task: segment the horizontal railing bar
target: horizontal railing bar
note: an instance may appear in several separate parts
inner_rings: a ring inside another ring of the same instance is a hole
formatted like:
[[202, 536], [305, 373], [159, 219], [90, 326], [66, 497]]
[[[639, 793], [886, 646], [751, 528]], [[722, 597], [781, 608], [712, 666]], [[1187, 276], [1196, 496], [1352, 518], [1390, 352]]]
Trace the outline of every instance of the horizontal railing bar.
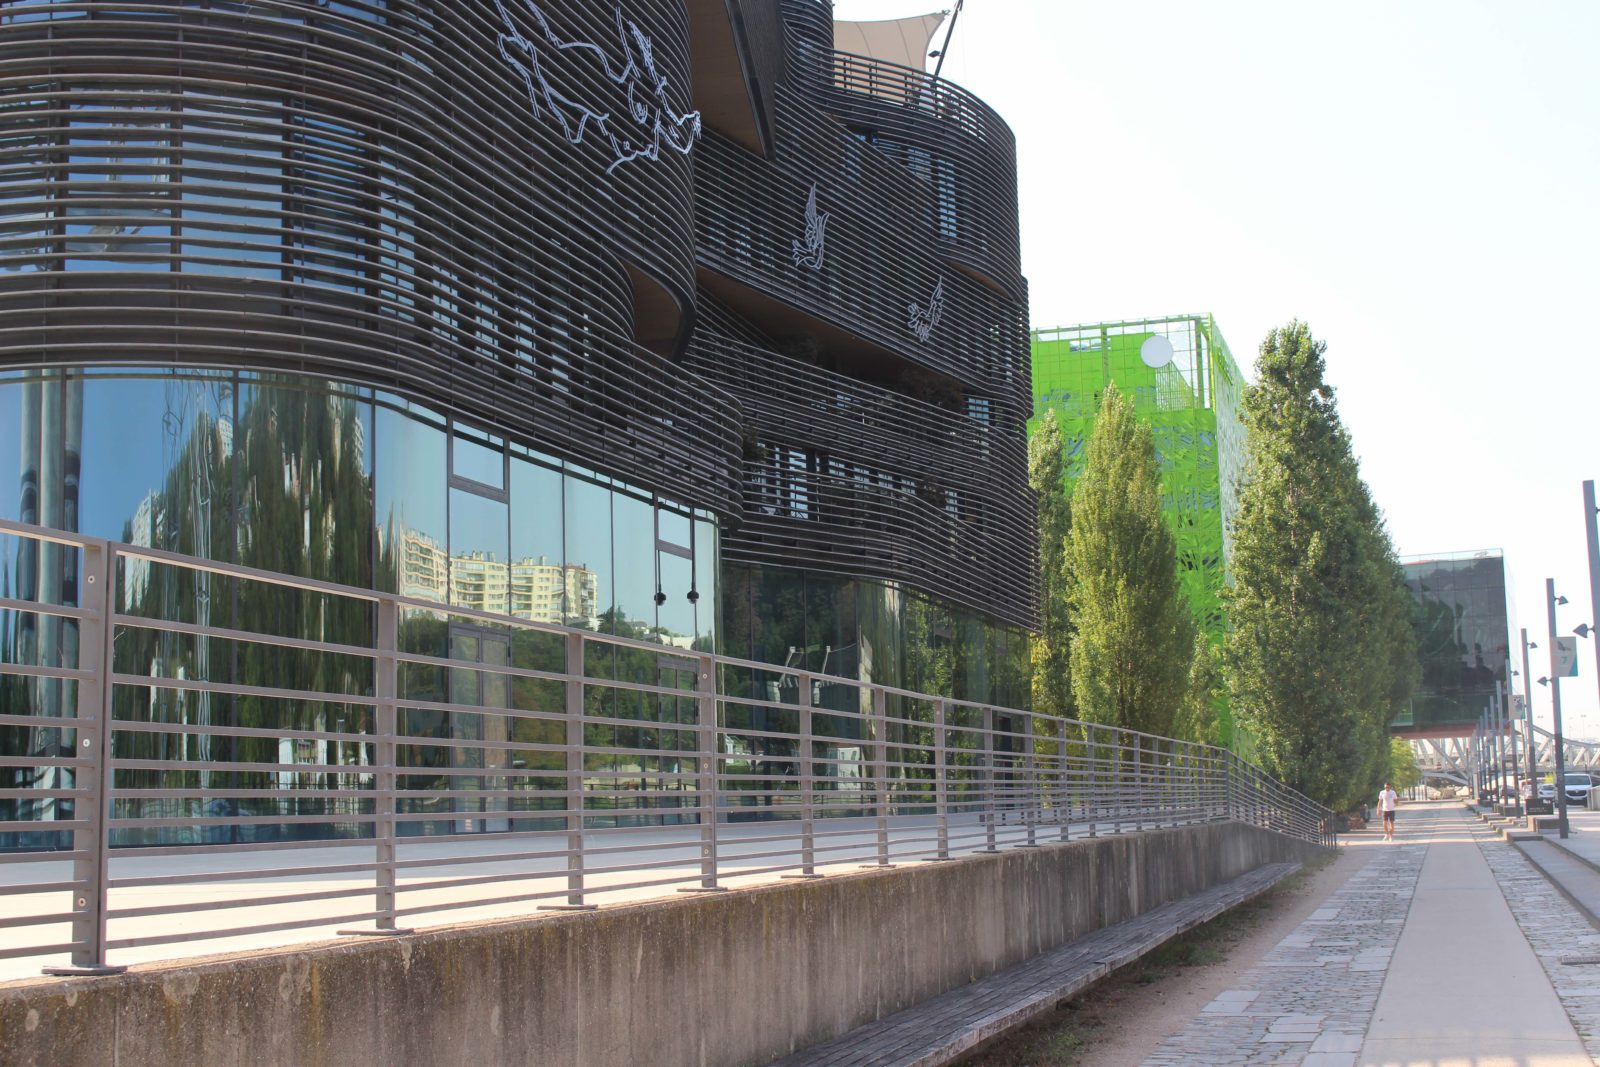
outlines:
[[87, 884], [87, 879], [74, 879], [49, 882], [0, 884], [0, 896], [12, 896], [71, 891]]
[[337, 927], [378, 918], [382, 913], [369, 911], [332, 916], [321, 916], [252, 925], [236, 929], [217, 931], [193, 931], [135, 937], [108, 939], [105, 946], [111, 950], [147, 947], [185, 942], [218, 940], [318, 926]]
[[[96, 675], [92, 670], [63, 667], [50, 667], [4, 662], [0, 662], [0, 675], [77, 681], [82, 682], [94, 679]], [[55, 716], [36, 715], [23, 717], [39, 722], [47, 721]]]
[[[309, 693], [305, 691], [281, 688], [152, 676], [132, 675], [119, 673], [112, 676], [112, 683], [128, 688], [171, 689], [193, 692], [214, 693], [233, 696], [252, 696], [270, 699], [312, 701], [319, 703], [348, 704], [371, 706], [377, 703], [374, 697], [356, 694]], [[118, 720], [119, 729], [128, 720]]]
[[[74, 941], [61, 943], [4, 948], [0, 948], [0, 960], [53, 955], [74, 952], [83, 947], [83, 943]], [[39, 925], [53, 925], [72, 922], [69, 915], [58, 920], [53, 920]]]
[[9, 610], [25, 614], [35, 614], [84, 620], [92, 620], [99, 616], [87, 609], [71, 605], [52, 604], [0, 596], [0, 610]]
[[371, 895], [371, 885], [364, 883], [356, 886], [282, 894], [269, 894], [257, 896], [245, 901], [227, 899], [217, 900], [186, 900], [173, 903], [109, 909], [107, 914], [108, 920], [113, 921], [177, 914], [193, 914], [237, 908], [272, 907], [356, 896]]
[[[90, 853], [86, 851], [60, 850], [41, 849], [32, 850], [0, 850], [0, 865], [30, 863], [61, 862], [71, 862], [88, 857]], [[48, 822], [36, 825], [49, 826]]]

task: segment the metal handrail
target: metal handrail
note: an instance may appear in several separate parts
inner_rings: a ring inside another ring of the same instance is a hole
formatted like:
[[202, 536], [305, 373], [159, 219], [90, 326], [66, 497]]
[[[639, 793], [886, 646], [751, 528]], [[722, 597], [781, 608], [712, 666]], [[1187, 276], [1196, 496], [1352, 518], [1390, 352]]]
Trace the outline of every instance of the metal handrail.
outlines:
[[[81, 552], [81, 604], [36, 606], [79, 632], [77, 663], [0, 663], [0, 676], [31, 697], [0, 722], [52, 740], [0, 759], [18, 781], [0, 792], [0, 865], [15, 915], [0, 924], [0, 959], [70, 953], [71, 964], [50, 973], [104, 973], [110, 952], [363, 922], [367, 933], [400, 933], [402, 916], [516, 907], [584, 908], [645, 893], [716, 890], [770, 876], [812, 877], [845, 866], [881, 866], [1146, 829], [1235, 819], [1323, 845], [1333, 841], [1332, 814], [1224, 749], [1150, 734], [538, 622], [3, 521], [0, 535], [53, 542]], [[116, 610], [119, 561], [136, 557], [149, 567], [205, 573], [366, 605], [371, 629], [365, 644], [272, 634], [248, 619], [220, 628]], [[317, 690], [286, 680], [177, 677], [176, 663], [155, 663], [149, 676], [113, 667], [116, 640], [145, 631], [359, 664]], [[456, 622], [541, 645], [541, 662], [469, 663], [402, 647], [407, 618]], [[165, 721], [150, 711], [155, 690], [250, 698], [279, 711], [276, 718]], [[503, 700], [488, 706], [453, 693], [406, 693], [407, 667], [497, 683]], [[592, 648], [614, 649], [651, 678], [602, 677], [585, 668]], [[263, 747], [278, 739], [277, 759], [213, 751], [224, 742]], [[0, 607], [0, 624], [35, 603], [12, 598]], [[162, 856], [159, 873], [137, 864]], [[146, 752], [122, 748], [143, 736]]]

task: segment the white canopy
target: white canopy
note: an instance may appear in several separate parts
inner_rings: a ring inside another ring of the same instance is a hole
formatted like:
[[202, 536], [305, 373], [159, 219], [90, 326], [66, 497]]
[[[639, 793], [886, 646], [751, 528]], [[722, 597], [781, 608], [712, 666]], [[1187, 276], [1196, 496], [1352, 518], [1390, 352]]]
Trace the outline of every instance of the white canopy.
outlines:
[[921, 71], [926, 69], [925, 65], [933, 36], [949, 12], [931, 14], [891, 20], [854, 22], [834, 21], [835, 48], [839, 51], [861, 55], [902, 65]]

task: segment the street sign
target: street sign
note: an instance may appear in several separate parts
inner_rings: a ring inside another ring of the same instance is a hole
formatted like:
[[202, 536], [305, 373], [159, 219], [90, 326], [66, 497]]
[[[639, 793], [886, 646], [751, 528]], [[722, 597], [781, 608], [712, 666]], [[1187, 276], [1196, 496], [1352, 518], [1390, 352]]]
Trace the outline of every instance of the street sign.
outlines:
[[1523, 720], [1526, 716], [1526, 707], [1524, 697], [1520, 694], [1512, 694], [1512, 703], [1511, 716], [1513, 720]]
[[1556, 637], [1555, 642], [1555, 677], [1576, 677], [1578, 673], [1576, 637]]

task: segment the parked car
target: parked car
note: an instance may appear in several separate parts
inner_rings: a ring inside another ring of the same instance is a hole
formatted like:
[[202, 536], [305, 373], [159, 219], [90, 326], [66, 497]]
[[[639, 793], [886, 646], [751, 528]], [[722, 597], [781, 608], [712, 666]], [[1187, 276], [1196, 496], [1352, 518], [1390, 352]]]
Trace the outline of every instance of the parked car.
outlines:
[[1554, 801], [1555, 797], [1555, 786], [1553, 781], [1551, 782], [1541, 782], [1538, 786], [1538, 795], [1539, 799], [1549, 801]]
[[1587, 806], [1590, 793], [1593, 787], [1593, 781], [1591, 775], [1586, 772], [1574, 772], [1570, 771], [1565, 774], [1565, 782], [1564, 791], [1568, 805]]

